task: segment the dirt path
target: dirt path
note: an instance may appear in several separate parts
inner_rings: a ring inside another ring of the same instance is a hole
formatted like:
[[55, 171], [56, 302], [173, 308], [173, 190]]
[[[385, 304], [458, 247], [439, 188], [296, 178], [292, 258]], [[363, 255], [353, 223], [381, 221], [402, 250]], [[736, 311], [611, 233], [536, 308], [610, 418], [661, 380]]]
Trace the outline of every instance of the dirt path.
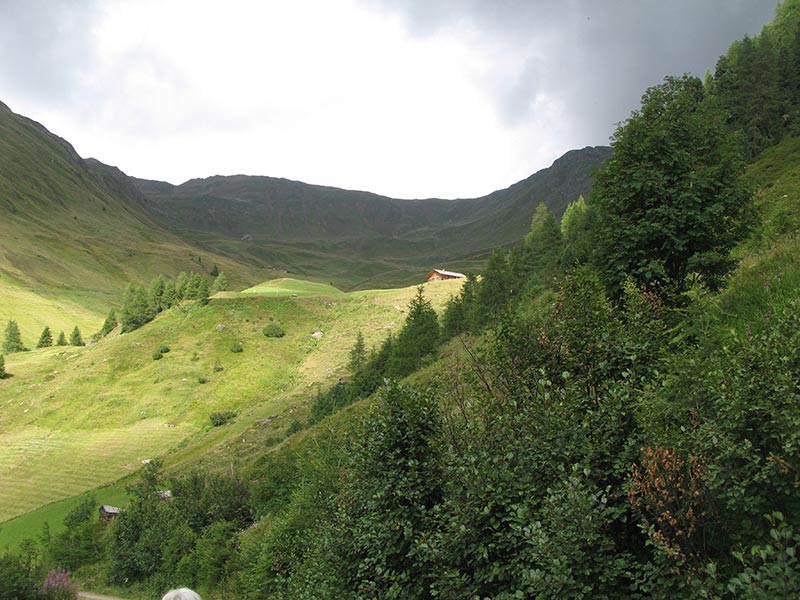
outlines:
[[87, 592], [78, 592], [78, 597], [84, 600], [125, 600], [117, 597], [103, 595]]

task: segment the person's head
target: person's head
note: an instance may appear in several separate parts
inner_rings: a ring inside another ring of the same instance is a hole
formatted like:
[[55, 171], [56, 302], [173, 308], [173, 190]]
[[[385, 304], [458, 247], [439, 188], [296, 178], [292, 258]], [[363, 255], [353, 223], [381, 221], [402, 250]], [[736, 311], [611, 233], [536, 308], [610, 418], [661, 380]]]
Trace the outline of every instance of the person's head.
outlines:
[[162, 600], [201, 600], [200, 596], [195, 592], [188, 588], [179, 588], [168, 591], [163, 597]]

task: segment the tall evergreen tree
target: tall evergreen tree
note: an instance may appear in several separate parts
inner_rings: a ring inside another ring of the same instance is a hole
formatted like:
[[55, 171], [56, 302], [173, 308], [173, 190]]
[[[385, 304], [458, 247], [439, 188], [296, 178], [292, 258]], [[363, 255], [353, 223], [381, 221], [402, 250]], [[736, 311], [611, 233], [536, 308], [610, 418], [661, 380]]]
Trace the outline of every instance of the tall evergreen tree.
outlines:
[[208, 298], [210, 294], [210, 289], [208, 281], [204, 275], [196, 272], [192, 272], [188, 279], [186, 286], [185, 286], [183, 298], [189, 300], [203, 300]]
[[0, 354], [0, 379], [1, 379], [5, 378], [7, 374], [5, 368], [4, 358], [2, 354]]
[[116, 315], [115, 310], [112, 308], [109, 312], [104, 322], [100, 332], [100, 336], [103, 337], [107, 335], [118, 325], [118, 321]]
[[4, 341], [2, 349], [4, 353], [12, 353], [26, 350], [22, 342], [19, 327], [16, 321], [12, 319], [8, 321], [6, 328]]
[[220, 272], [216, 278], [213, 285], [212, 289], [213, 293], [224, 291], [228, 290], [228, 282], [224, 272]]
[[85, 344], [82, 338], [81, 333], [78, 326], [76, 325], [71, 333], [69, 341], [70, 345], [75, 346], [84, 346]]
[[67, 344], [67, 340], [64, 331], [61, 331], [57, 339], [56, 345], [59, 346], [66, 346]]
[[125, 294], [121, 317], [122, 333], [132, 331], [151, 321], [155, 315], [147, 292], [142, 285], [129, 284]]
[[367, 357], [367, 353], [362, 332], [360, 329], [357, 333], [356, 341], [349, 354], [349, 359], [348, 368], [353, 373], [357, 373], [362, 370], [363, 367], [366, 363]]
[[424, 295], [423, 286], [419, 286], [416, 295], [409, 304], [407, 318], [393, 345], [387, 369], [390, 376], [402, 377], [411, 373], [421, 365], [423, 358], [433, 353], [438, 346], [440, 335], [438, 318], [429, 301]]
[[186, 299], [186, 289], [189, 279], [189, 277], [186, 272], [180, 272], [176, 280], [175, 284], [177, 301], [181, 300]]
[[561, 220], [561, 231], [563, 243], [563, 250], [561, 258], [561, 265], [565, 270], [578, 265], [584, 264], [590, 260], [592, 251], [591, 227], [592, 223], [592, 213], [584, 198], [580, 196], [578, 200], [569, 204]]
[[150, 303], [154, 312], [158, 313], [165, 309], [163, 297], [165, 290], [165, 283], [163, 277], [160, 275], [152, 280], [149, 291], [149, 295]]
[[178, 296], [176, 290], [175, 284], [168, 280], [165, 284], [163, 298], [162, 296], [162, 301], [165, 309], [170, 308], [178, 303]]
[[476, 286], [475, 295], [475, 308], [471, 318], [475, 323], [483, 323], [492, 322], [496, 320], [509, 303], [509, 299], [512, 289], [512, 276], [506, 256], [502, 249], [498, 248], [491, 253], [481, 278]]
[[39, 348], [50, 347], [53, 343], [53, 339], [51, 331], [49, 326], [45, 326], [41, 334], [38, 342], [36, 347]]
[[[545, 204], [540, 203], [532, 219], [531, 227], [522, 244], [523, 252], [522, 251], [523, 264], [518, 267], [515, 274], [518, 286], [525, 286], [530, 283], [532, 275], [536, 282], [550, 286], [559, 271], [559, 262], [562, 251], [562, 238], [560, 226], [558, 220]], [[515, 270], [512, 264], [511, 269]]]

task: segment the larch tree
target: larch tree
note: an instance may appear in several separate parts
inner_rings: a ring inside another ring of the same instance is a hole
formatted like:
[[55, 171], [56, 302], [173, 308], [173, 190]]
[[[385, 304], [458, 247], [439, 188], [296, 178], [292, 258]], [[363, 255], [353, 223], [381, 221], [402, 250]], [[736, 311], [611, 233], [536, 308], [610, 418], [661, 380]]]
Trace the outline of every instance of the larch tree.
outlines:
[[2, 349], [4, 353], [12, 353], [26, 350], [22, 342], [19, 327], [16, 321], [12, 319], [8, 321], [5, 332], [4, 342]]
[[41, 334], [38, 342], [36, 348], [43, 348], [52, 346], [53, 342], [52, 334], [49, 326], [45, 326]]
[[80, 330], [77, 324], [72, 331], [70, 337], [69, 341], [70, 345], [75, 346], [84, 346], [85, 344], [82, 338]]

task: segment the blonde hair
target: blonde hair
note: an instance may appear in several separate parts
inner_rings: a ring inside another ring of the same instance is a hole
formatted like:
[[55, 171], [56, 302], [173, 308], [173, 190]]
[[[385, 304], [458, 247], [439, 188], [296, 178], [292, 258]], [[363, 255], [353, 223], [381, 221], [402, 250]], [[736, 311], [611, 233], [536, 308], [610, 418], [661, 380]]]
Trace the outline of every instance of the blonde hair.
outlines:
[[201, 600], [201, 597], [197, 593], [190, 589], [185, 587], [183, 588], [173, 589], [168, 592], [163, 596], [162, 600]]

